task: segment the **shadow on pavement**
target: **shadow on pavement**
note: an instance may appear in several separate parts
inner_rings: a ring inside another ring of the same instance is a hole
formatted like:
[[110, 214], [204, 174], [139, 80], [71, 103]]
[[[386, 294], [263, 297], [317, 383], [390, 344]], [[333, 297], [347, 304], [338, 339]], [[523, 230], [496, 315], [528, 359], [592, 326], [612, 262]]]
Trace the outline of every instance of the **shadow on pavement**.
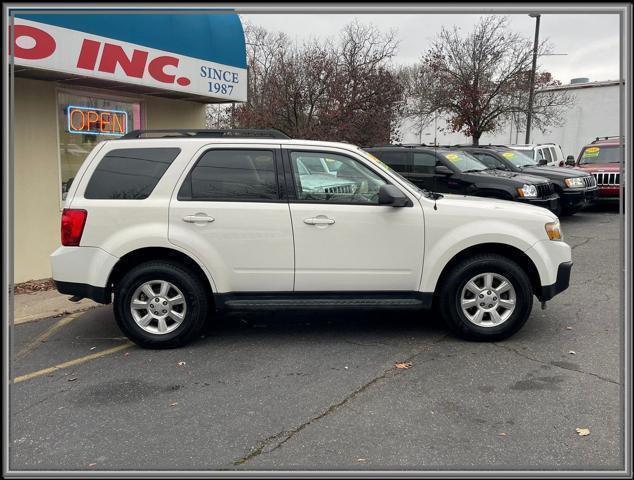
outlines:
[[446, 329], [441, 319], [431, 311], [402, 311], [396, 310], [374, 311], [338, 311], [331, 310], [322, 312], [296, 311], [272, 312], [236, 313], [219, 314], [210, 321], [204, 331], [204, 335], [220, 336], [229, 334], [250, 335], [249, 331], [257, 331], [258, 337], [265, 333], [273, 336], [282, 334], [286, 336], [296, 334], [304, 336], [312, 334], [335, 337], [340, 334], [382, 334], [394, 336], [414, 334], [425, 336], [432, 334], [445, 333]]

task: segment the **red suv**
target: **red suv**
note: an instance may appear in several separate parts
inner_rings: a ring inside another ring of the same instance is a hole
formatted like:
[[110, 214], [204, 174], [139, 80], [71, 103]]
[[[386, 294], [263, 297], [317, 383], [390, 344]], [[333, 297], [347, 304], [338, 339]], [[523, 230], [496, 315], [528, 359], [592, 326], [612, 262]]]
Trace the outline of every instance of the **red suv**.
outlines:
[[619, 136], [613, 137], [598, 137], [590, 144], [583, 147], [576, 161], [570, 155], [565, 163], [569, 166], [573, 166], [592, 174], [596, 178], [598, 189], [597, 196], [597, 200], [618, 200], [620, 196], [620, 181], [621, 161], [623, 153], [623, 145]]

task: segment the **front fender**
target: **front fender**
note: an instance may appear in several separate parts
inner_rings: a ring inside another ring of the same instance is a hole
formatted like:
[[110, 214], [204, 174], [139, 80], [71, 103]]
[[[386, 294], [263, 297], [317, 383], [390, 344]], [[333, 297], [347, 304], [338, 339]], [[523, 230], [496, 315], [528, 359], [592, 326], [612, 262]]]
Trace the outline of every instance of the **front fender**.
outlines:
[[[468, 248], [483, 244], [504, 244], [525, 252], [540, 240], [531, 230], [502, 220], [485, 220], [477, 218], [452, 228], [446, 228], [439, 232], [439, 227], [425, 228], [428, 233], [426, 240], [425, 258], [420, 288], [421, 292], [435, 292], [438, 280], [445, 266], [457, 255]], [[541, 277], [540, 265], [536, 264]]]

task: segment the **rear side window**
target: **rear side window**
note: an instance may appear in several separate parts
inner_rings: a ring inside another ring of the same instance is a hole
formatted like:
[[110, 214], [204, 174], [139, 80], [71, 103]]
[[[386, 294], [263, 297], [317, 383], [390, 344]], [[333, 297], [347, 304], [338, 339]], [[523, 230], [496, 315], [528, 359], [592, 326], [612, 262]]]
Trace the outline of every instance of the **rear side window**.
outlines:
[[493, 169], [504, 168], [506, 167], [501, 162], [492, 155], [486, 153], [480, 152], [473, 152], [472, 154], [482, 163], [489, 168]]
[[430, 174], [434, 174], [437, 161], [435, 155], [430, 153], [424, 152], [415, 152], [413, 158], [413, 173]]
[[223, 201], [242, 201], [275, 200], [279, 199], [275, 162], [275, 156], [273, 151], [265, 150], [226, 150], [221, 149], [206, 151], [187, 176], [178, 194], [178, 200]]
[[147, 198], [151, 193], [167, 169], [180, 152], [180, 148], [136, 148], [132, 149], [119, 149], [108, 152], [99, 163], [87, 185], [84, 197], [88, 199], [134, 199], [138, 200]]
[[398, 172], [410, 172], [412, 162], [410, 152], [394, 151], [374, 151], [373, 154], [377, 156], [380, 160], [388, 165], [393, 169]]
[[550, 163], [553, 159], [553, 158], [551, 154], [550, 148], [547, 147], [542, 149], [543, 154], [546, 160]]

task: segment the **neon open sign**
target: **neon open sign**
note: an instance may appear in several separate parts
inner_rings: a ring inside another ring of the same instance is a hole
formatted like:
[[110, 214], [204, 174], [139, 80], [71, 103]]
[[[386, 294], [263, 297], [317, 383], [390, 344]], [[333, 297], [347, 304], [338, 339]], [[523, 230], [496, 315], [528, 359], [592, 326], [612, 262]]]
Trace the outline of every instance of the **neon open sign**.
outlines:
[[127, 133], [127, 113], [124, 111], [100, 109], [91, 107], [67, 106], [68, 128], [69, 133], [78, 134], [105, 135], [121, 136]]

